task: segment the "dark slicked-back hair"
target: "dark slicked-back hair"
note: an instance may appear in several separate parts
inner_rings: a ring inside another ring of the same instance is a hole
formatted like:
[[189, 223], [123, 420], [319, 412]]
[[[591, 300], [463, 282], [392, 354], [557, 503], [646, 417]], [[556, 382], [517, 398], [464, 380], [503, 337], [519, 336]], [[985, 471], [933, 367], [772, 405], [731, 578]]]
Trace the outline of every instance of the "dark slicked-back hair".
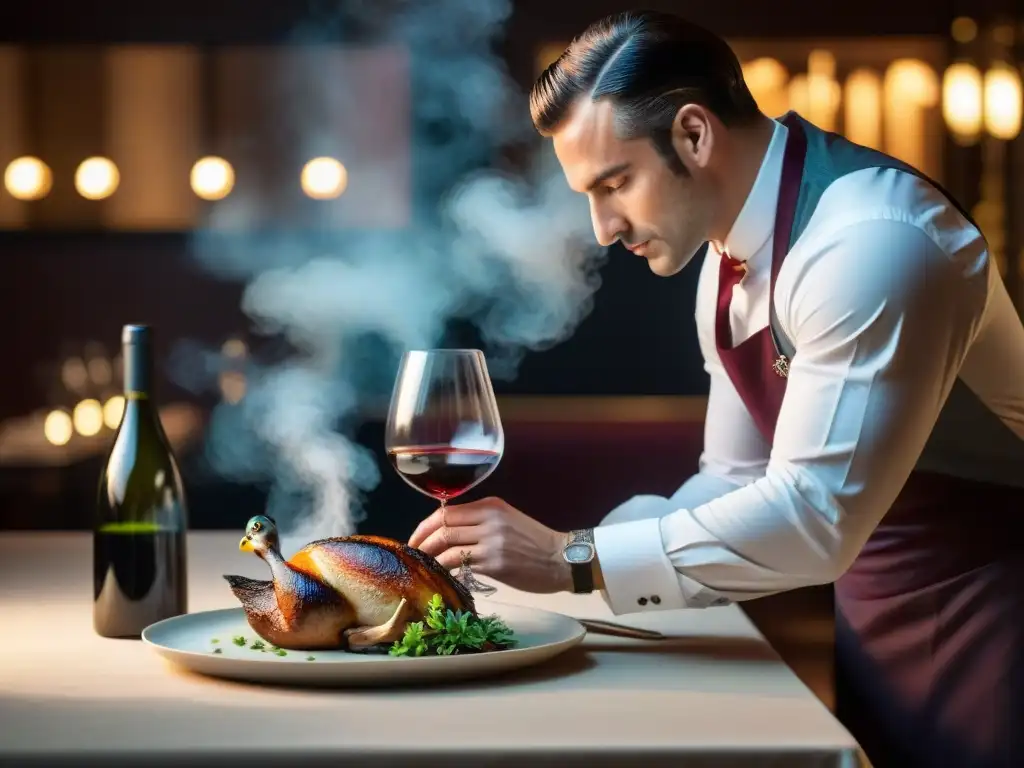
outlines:
[[590, 25], [539, 77], [530, 94], [531, 117], [537, 130], [545, 137], [555, 132], [579, 98], [611, 99], [615, 106], [617, 135], [625, 139], [648, 137], [676, 170], [683, 168], [671, 144], [671, 126], [679, 107], [692, 102], [711, 110], [727, 127], [746, 125], [761, 114], [745, 83], [738, 58], [725, 41], [711, 32], [674, 15], [652, 11], [627, 11], [608, 16]]

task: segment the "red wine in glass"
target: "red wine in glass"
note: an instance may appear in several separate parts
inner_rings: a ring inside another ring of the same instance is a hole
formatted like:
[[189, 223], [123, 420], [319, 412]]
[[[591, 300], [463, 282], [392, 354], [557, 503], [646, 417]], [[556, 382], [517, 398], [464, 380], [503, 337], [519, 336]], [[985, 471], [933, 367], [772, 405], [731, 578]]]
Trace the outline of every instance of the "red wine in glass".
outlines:
[[499, 462], [501, 455], [498, 451], [446, 446], [428, 446], [412, 448], [399, 448], [388, 451], [388, 456], [393, 466], [406, 482], [422, 492], [443, 502], [457, 497], [469, 490], [486, 477]]
[[[483, 353], [474, 349], [432, 349], [408, 351], [403, 355], [391, 398], [386, 428], [385, 447], [389, 460], [396, 471], [410, 486], [438, 501], [443, 509], [447, 501], [463, 494], [483, 481], [497, 466], [503, 453], [504, 436], [493, 389]], [[479, 581], [466, 561], [455, 576], [471, 591], [490, 595], [496, 589]]]

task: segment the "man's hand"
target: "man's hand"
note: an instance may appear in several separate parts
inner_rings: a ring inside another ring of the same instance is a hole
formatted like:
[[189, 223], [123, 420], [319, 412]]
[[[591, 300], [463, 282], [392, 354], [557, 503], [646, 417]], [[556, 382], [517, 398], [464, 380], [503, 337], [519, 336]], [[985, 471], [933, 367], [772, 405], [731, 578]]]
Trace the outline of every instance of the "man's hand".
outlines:
[[514, 588], [535, 593], [546, 593], [572, 590], [572, 577], [570, 567], [560, 554], [569, 537], [545, 526], [498, 498], [493, 497], [459, 505], [448, 505], [444, 514], [444, 526], [440, 508], [421, 522], [413, 533], [408, 543], [435, 557], [444, 568], [454, 569], [460, 566], [462, 551], [471, 553], [471, 566], [474, 572], [492, 577]]

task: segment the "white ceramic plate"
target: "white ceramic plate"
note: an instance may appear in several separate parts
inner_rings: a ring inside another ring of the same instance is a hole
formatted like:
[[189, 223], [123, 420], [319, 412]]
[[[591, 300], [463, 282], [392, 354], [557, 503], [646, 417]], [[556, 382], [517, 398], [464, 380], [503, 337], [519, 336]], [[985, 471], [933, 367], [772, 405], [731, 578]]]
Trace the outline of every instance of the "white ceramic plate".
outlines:
[[[393, 657], [384, 653], [355, 653], [344, 651], [288, 651], [282, 657], [270, 651], [253, 650], [249, 647], [258, 637], [249, 626], [241, 607], [187, 614], [153, 623], [142, 632], [142, 641], [164, 658], [197, 673], [245, 681], [303, 685], [365, 685], [380, 686], [484, 677], [538, 664], [562, 653], [581, 641], [586, 633], [584, 627], [572, 617], [524, 606], [480, 600], [477, 607], [481, 615], [497, 614], [514, 632], [518, 642], [514, 648], [496, 651], [446, 656]], [[243, 648], [233, 642], [235, 636], [244, 636], [247, 642]]]

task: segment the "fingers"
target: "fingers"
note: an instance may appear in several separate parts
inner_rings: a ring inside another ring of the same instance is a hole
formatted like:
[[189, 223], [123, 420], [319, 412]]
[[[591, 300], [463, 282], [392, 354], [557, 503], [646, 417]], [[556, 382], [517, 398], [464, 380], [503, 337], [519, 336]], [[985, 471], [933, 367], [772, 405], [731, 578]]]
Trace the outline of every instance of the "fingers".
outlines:
[[418, 524], [407, 544], [413, 547], [422, 548], [423, 542], [436, 532], [445, 528], [461, 527], [477, 525], [485, 520], [488, 514], [488, 508], [477, 503], [470, 503], [461, 505], [448, 505], [442, 517], [442, 510], [438, 509]]
[[407, 543], [409, 546], [418, 548], [426, 538], [428, 536], [441, 526], [441, 516], [439, 511], [436, 511], [421, 521], [414, 530]]
[[453, 526], [449, 525], [436, 528], [417, 548], [430, 555], [436, 557], [450, 549], [465, 549], [480, 542], [482, 532], [479, 526]]
[[448, 523], [448, 519], [451, 514], [451, 508], [446, 509], [440, 508], [419, 523], [408, 541], [409, 546], [416, 547], [420, 547], [423, 541], [440, 528], [445, 527]]
[[438, 563], [447, 570], [451, 571], [461, 567], [462, 563], [462, 552], [470, 552], [470, 565], [475, 567], [478, 563], [478, 558], [475, 554], [474, 547], [470, 546], [469, 547], [455, 548], [448, 549], [437, 556]]
[[437, 557], [439, 564], [447, 570], [452, 571], [462, 567], [463, 552], [468, 552], [470, 556], [469, 564], [474, 572], [481, 575], [493, 576], [488, 559], [484, 555], [483, 547], [479, 545], [455, 547], [446, 550]]

